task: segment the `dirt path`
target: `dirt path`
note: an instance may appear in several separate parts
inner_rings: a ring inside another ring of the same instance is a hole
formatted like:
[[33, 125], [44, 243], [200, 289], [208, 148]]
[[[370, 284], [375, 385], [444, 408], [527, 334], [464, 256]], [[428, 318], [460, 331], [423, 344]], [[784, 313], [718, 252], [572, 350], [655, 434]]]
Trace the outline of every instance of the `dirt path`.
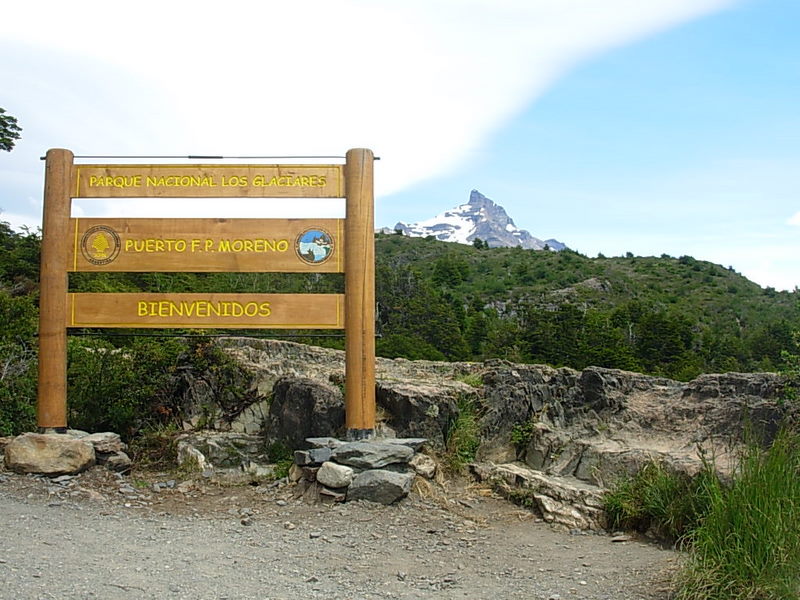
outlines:
[[[211, 482], [171, 482], [166, 475], [119, 477], [98, 468], [58, 484], [46, 479], [0, 472], [0, 598], [28, 599], [151, 598], [198, 599], [456, 599], [626, 599], [665, 600], [664, 578], [679, 557], [673, 552], [640, 541], [612, 542], [609, 536], [573, 534], [555, 531], [523, 511], [480, 490], [461, 489], [447, 500], [413, 497], [389, 507], [358, 502], [332, 506], [310, 506], [292, 497], [291, 487], [217, 485]], [[154, 492], [152, 482], [162, 482], [164, 490]]]

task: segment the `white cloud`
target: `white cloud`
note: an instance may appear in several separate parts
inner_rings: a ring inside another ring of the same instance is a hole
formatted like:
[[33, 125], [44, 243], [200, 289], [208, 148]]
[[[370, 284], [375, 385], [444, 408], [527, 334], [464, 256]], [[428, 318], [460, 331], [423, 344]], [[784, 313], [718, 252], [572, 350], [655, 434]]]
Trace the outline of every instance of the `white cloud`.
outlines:
[[[341, 154], [350, 147], [371, 147], [386, 160], [378, 165], [377, 192], [390, 193], [448, 170], [475, 150], [493, 130], [523, 108], [572, 65], [590, 55], [731, 4], [731, 0], [491, 0], [417, 0], [402, 2], [354, 0], [255, 3], [233, 0], [224, 3], [140, 1], [133, 6], [94, 0], [75, 4], [59, 2], [15, 3], [5, 8], [0, 35], [18, 51], [0, 61], [4, 83], [13, 80], [12, 96], [31, 130], [45, 146], [61, 145], [85, 152], [123, 153], [290, 154]], [[46, 74], [48, 64], [57, 72]]]
[[792, 217], [791, 216], [787, 222], [790, 225], [800, 226], [800, 212], [796, 212]]

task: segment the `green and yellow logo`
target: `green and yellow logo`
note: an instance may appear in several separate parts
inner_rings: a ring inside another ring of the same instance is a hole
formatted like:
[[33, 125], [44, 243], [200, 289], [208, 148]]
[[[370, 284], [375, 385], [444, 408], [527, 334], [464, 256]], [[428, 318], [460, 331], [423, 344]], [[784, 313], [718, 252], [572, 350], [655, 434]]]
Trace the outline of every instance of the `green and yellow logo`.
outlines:
[[84, 233], [80, 245], [82, 254], [87, 261], [95, 265], [101, 266], [113, 262], [119, 254], [121, 246], [120, 238], [116, 232], [108, 226], [100, 225], [91, 228]]

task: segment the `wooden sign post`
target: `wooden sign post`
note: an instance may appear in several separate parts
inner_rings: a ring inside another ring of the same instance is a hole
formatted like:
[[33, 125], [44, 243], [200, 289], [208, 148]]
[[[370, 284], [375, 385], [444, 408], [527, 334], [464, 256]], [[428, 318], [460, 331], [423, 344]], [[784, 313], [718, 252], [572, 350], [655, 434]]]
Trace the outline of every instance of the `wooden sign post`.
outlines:
[[[374, 230], [373, 153], [365, 149], [348, 150], [345, 165], [77, 165], [70, 150], [52, 149], [47, 152], [41, 263], [39, 376], [37, 419], [39, 428], [61, 430], [67, 428], [66, 387], [66, 335], [69, 327], [126, 327], [177, 328], [346, 329], [346, 426], [349, 439], [369, 438], [375, 427]], [[345, 294], [96, 294], [68, 293], [68, 271], [161, 272], [345, 272]], [[71, 198], [142, 197], [189, 198], [198, 197], [333, 198], [346, 197], [346, 219], [171, 219], [71, 218]]]
[[345, 290], [347, 299], [345, 308], [346, 364], [345, 398], [346, 426], [352, 437], [363, 438], [371, 435], [375, 420], [375, 289], [373, 155], [369, 150], [350, 150], [346, 157], [345, 176], [347, 196], [346, 205], [346, 237], [348, 244], [345, 261]]

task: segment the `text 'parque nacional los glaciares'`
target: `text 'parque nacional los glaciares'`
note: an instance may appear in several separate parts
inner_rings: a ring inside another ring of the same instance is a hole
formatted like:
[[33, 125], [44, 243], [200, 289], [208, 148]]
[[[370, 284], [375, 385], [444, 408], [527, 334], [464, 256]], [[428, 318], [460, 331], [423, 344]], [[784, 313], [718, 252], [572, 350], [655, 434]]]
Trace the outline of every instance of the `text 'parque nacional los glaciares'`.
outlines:
[[72, 183], [73, 197], [80, 198], [103, 197], [244, 197], [343, 197], [345, 192], [342, 165], [76, 165]]

